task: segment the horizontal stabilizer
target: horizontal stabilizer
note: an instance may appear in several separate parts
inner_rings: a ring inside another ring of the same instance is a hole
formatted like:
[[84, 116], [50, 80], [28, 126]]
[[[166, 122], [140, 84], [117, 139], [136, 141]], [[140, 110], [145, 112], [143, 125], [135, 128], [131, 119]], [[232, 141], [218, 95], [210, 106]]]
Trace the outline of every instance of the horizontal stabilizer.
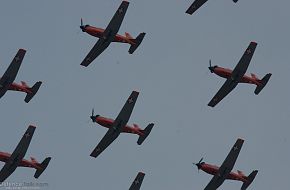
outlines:
[[243, 183], [242, 188], [241, 186], [241, 190], [246, 190], [251, 183], [252, 183], [256, 176], [258, 172], [258, 170], [254, 170], [247, 178], [247, 181]]
[[260, 80], [261, 84], [257, 86], [254, 92], [257, 96], [258, 95], [266, 85], [270, 78], [272, 74], [270, 73], [268, 73], [268, 74], [264, 76], [262, 80], [261, 81]]
[[155, 124], [151, 123], [142, 131], [144, 135], [140, 136], [138, 139], [137, 144], [140, 145], [141, 145], [150, 133], [154, 125]]
[[128, 52], [131, 54], [133, 54], [136, 49], [138, 48], [142, 41], [145, 36], [146, 33], [140, 33], [137, 37], [137, 38], [133, 40], [135, 44], [132, 44]]
[[51, 159], [51, 157], [47, 157], [40, 165], [41, 168], [36, 170], [35, 174], [34, 175], [35, 178], [38, 178], [44, 171], [47, 167]]
[[32, 99], [39, 89], [42, 83], [43, 82], [39, 81], [37, 82], [36, 82], [32, 88], [30, 88], [31, 93], [27, 93], [27, 94], [24, 101], [27, 103]]

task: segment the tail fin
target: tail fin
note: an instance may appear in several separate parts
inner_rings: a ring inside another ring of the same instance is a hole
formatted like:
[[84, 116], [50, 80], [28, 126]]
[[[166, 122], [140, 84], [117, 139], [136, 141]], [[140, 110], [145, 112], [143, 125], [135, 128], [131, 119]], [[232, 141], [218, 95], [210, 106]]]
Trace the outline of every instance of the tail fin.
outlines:
[[38, 163], [36, 159], [33, 157], [29, 157], [31, 158], [31, 162], [34, 163]]
[[134, 52], [138, 47], [141, 43], [146, 33], [141, 33], [136, 37], [138, 38], [134, 39], [134, 43], [136, 43], [130, 46], [132, 47], [130, 47], [128, 52], [131, 54], [135, 53]]
[[133, 37], [127, 32], [125, 32], [125, 36], [129, 39], [133, 39]]
[[137, 143], [139, 145], [141, 145], [150, 133], [154, 125], [155, 124], [151, 123], [142, 131], [144, 134], [144, 135], [139, 137]]
[[256, 80], [258, 80], [257, 76], [255, 74], [251, 73], [251, 77]]
[[29, 88], [29, 87], [26, 82], [22, 81], [21, 82], [22, 86], [27, 87], [25, 88]]
[[32, 99], [39, 89], [42, 83], [43, 82], [39, 81], [35, 83], [31, 89], [30, 87], [31, 93], [28, 93], [26, 96], [24, 101], [27, 103]]
[[257, 96], [265, 86], [269, 80], [272, 74], [270, 73], [268, 73], [268, 74], [264, 76], [262, 80], [261, 81], [260, 80], [261, 84], [257, 86], [254, 92]]
[[246, 190], [251, 183], [252, 183], [256, 176], [258, 172], [258, 170], [254, 170], [247, 178], [247, 181], [243, 183], [242, 188], [241, 186], [241, 190]]
[[47, 157], [40, 165], [41, 169], [37, 169], [34, 175], [35, 178], [38, 178], [44, 171], [48, 165], [51, 159], [51, 157]]

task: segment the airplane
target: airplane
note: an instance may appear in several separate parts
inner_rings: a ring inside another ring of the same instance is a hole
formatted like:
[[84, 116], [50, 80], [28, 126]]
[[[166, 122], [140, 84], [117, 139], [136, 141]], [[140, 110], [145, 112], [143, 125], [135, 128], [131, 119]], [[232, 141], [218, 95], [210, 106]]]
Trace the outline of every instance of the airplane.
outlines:
[[121, 133], [131, 133], [139, 135], [139, 137], [137, 143], [139, 145], [141, 145], [150, 133], [154, 125], [155, 124], [151, 123], [143, 130], [141, 130], [136, 124], [132, 127], [128, 126], [127, 123], [130, 117], [139, 94], [139, 92], [135, 91], [133, 91], [127, 100], [125, 104], [116, 119], [114, 120], [107, 118], [102, 117], [98, 115], [94, 116], [94, 112], [92, 112], [92, 116], [90, 116], [90, 117], [94, 123], [95, 122], [103, 126], [104, 127], [108, 128], [108, 131], [99, 143], [95, 148], [90, 155], [91, 156], [96, 158], [99, 154], [105, 150]]
[[27, 103], [32, 99], [39, 89], [42, 83], [41, 81], [36, 82], [33, 86], [34, 87], [29, 87], [25, 82], [21, 81], [21, 84], [14, 83], [17, 74], [24, 57], [26, 52], [27, 51], [23, 49], [19, 49], [17, 53], [8, 68], [0, 79], [0, 98], [9, 90], [14, 91], [18, 91], [23, 92], [27, 94], [24, 100]]
[[131, 54], [138, 48], [142, 41], [146, 33], [141, 33], [135, 38], [133, 38], [130, 34], [126, 32], [124, 36], [117, 34], [126, 13], [129, 3], [128, 1], [122, 1], [122, 2], [118, 9], [114, 15], [106, 29], [97, 28], [89, 25], [84, 25], [82, 19], [81, 20], [81, 25], [80, 27], [82, 31], [87, 33], [91, 35], [92, 36], [99, 38], [99, 39], [91, 50], [82, 62], [81, 65], [86, 67], [105, 50], [110, 44], [112, 42], [126, 43], [130, 44], [130, 47], [128, 52]]
[[140, 190], [140, 188], [142, 184], [145, 174], [146, 173], [140, 172], [139, 172], [135, 178], [129, 189], [130, 190]]
[[[198, 9], [206, 2], [208, 1], [206, 0], [195, 0], [187, 10], [186, 13], [191, 15]], [[237, 0], [233, 0], [234, 3], [236, 3], [239, 1]]]
[[27, 167], [36, 169], [36, 171], [34, 175], [35, 178], [38, 178], [44, 171], [48, 165], [51, 159], [51, 157], [46, 157], [42, 163], [37, 162], [35, 158], [31, 157], [31, 161], [23, 159], [26, 153], [34, 133], [36, 127], [31, 125], [30, 125], [24, 134], [22, 138], [15, 149], [12, 154], [7, 153], [3, 152], [0, 152], [0, 161], [5, 162], [5, 164], [1, 170], [0, 173], [0, 183], [4, 182], [16, 169], [18, 167]]
[[235, 180], [243, 182], [243, 184], [241, 188], [241, 190], [246, 190], [251, 183], [252, 183], [256, 176], [258, 172], [258, 170], [254, 170], [249, 176], [245, 176], [242, 172], [238, 170], [237, 173], [231, 172], [241, 149], [244, 141], [243, 139], [237, 139], [237, 140], [232, 148], [224, 161], [220, 167], [203, 162], [203, 158], [197, 163], [192, 163], [197, 166], [198, 170], [202, 169], [201, 170], [209, 174], [214, 176], [207, 186], [206, 186], [204, 190], [216, 190], [226, 179], [231, 180]]
[[256, 48], [257, 44], [256, 42], [251, 42], [238, 63], [234, 69], [235, 70], [232, 70], [220, 67], [216, 65], [214, 66], [211, 65], [211, 59], [210, 62], [210, 66], [208, 67], [211, 73], [214, 73], [219, 76], [227, 79], [223, 85], [217, 93], [211, 100], [208, 104], [208, 106], [214, 107], [216, 105], [226, 96], [236, 87], [238, 83], [244, 83], [253, 84], [257, 86], [254, 92], [257, 96], [265, 86], [269, 80], [272, 74], [270, 73], [266, 74], [262, 79], [259, 79], [255, 74], [251, 74], [251, 76], [249, 76], [245, 75], [246, 72], [248, 67]]

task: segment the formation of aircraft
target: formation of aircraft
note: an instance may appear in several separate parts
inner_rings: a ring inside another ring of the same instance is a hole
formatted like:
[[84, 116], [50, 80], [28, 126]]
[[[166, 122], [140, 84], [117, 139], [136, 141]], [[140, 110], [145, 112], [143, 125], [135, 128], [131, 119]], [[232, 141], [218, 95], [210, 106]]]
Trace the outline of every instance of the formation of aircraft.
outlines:
[[142, 184], [145, 174], [146, 173], [140, 172], [139, 172], [132, 183], [129, 189], [130, 190], [140, 190], [140, 188]]
[[38, 163], [35, 158], [31, 158], [31, 161], [23, 159], [26, 153], [29, 146], [34, 133], [36, 127], [31, 125], [30, 125], [26, 131], [15, 149], [12, 154], [7, 153], [3, 152], [0, 152], [0, 161], [5, 162], [5, 164], [1, 170], [0, 173], [0, 181], [1, 183], [5, 181], [16, 169], [18, 167], [27, 167], [36, 169], [36, 171], [34, 175], [35, 178], [38, 178], [44, 171], [48, 165], [51, 159], [51, 157], [47, 157], [42, 163]]
[[[81, 19], [80, 29], [90, 35], [99, 38], [95, 45], [81, 63], [81, 65], [87, 67], [95, 59], [113, 42], [126, 43], [130, 45], [128, 52], [132, 55], [142, 42], [145, 36], [144, 32], [139, 34], [136, 38], [126, 32], [124, 36], [118, 33], [126, 13], [129, 5], [129, 1], [123, 1], [112, 18], [106, 29], [99, 28], [92, 26], [83, 24], [83, 20]], [[133, 91], [118, 115], [115, 120], [98, 115], [94, 115], [94, 108], [90, 117], [93, 123], [97, 123], [104, 127], [108, 128], [107, 132], [89, 156], [97, 158], [121, 133], [129, 133], [138, 135], [137, 145], [141, 145], [149, 135], [154, 125], [153, 123], [148, 124], [146, 128], [142, 130], [136, 123], [131, 126], [127, 124], [130, 118], [139, 94], [137, 91]], [[257, 46], [257, 42], [251, 42], [238, 63], [233, 70], [211, 65], [211, 59], [209, 67], [210, 72], [227, 79], [221, 88], [208, 104], [208, 106], [214, 107], [237, 86], [238, 83], [247, 83], [256, 85], [255, 94], [258, 95], [266, 85], [271, 77], [271, 73], [266, 74], [261, 80], [254, 73], [249, 76], [245, 75], [246, 72]], [[207, 173], [213, 175], [213, 177], [204, 190], [215, 190], [221, 186], [225, 180], [237, 180], [243, 183], [241, 190], [246, 190], [254, 180], [258, 172], [256, 169], [250, 175], [246, 176], [242, 171], [232, 172], [232, 171], [243, 144], [244, 139], [238, 139], [220, 167], [203, 162], [203, 157], [196, 165], [198, 170], [202, 170]], [[24, 167], [37, 169], [33, 177], [38, 178], [44, 172], [51, 160], [51, 157], [47, 157], [40, 164], [36, 159], [32, 157], [28, 160], [24, 159], [26, 153], [32, 139], [35, 130], [35, 126], [30, 125], [26, 131], [12, 154], [4, 152], [0, 152], [0, 161], [6, 163], [0, 171], [0, 183], [4, 182], [18, 167]], [[31, 88], [23, 81], [19, 84], [14, 82], [26, 52], [26, 50], [20, 48], [8, 68], [0, 79], [0, 99], [8, 90], [23, 92], [27, 94], [24, 100], [27, 104], [33, 98], [39, 89], [42, 83], [41, 81], [36, 82]], [[143, 172], [139, 172], [132, 183], [129, 190], [140, 190], [145, 175]], [[204, 4], [208, 0], [195, 0], [185, 13], [192, 14]], [[235, 3], [239, 0], [233, 0]]]
[[92, 114], [91, 118], [93, 122], [96, 122], [103, 126], [107, 128], [109, 128], [106, 134], [105, 135], [90, 155], [91, 156], [96, 158], [99, 154], [105, 150], [122, 132], [127, 133], [131, 133], [139, 135], [139, 138], [137, 142], [140, 146], [150, 133], [154, 125], [153, 123], [149, 124], [144, 130], [139, 129], [137, 126], [133, 127], [128, 126], [127, 123], [128, 122], [136, 102], [139, 94], [139, 92], [135, 91], [133, 91], [127, 100], [125, 104], [116, 119], [114, 120], [102, 117], [101, 116]]
[[36, 82], [33, 86], [34, 87], [29, 87], [25, 82], [21, 81], [21, 84], [14, 83], [14, 81], [16, 77], [26, 52], [27, 51], [23, 49], [19, 49], [17, 53], [13, 59], [11, 63], [3, 75], [0, 79], [0, 98], [9, 90], [14, 91], [18, 91], [23, 92], [27, 94], [24, 100], [27, 103], [32, 99], [37, 92], [40, 87], [42, 83], [41, 81]]
[[110, 22], [106, 29], [97, 28], [89, 25], [83, 25], [83, 22], [81, 18], [81, 25], [80, 27], [82, 31], [87, 33], [95, 37], [99, 38], [99, 39], [91, 50], [82, 62], [81, 65], [86, 67], [96, 58], [109, 46], [111, 42], [115, 42], [126, 43], [130, 44], [130, 46], [129, 53], [132, 54], [138, 47], [141, 43], [145, 35], [145, 33], [141, 33], [135, 38], [133, 38], [130, 34], [126, 32], [124, 36], [117, 34], [126, 13], [129, 3], [128, 1], [122, 1], [121, 5], [119, 7]]
[[[187, 10], [186, 13], [191, 15], [205, 3], [209, 0], [195, 0], [190, 6]], [[237, 0], [233, 0], [234, 3], [236, 3], [239, 1]]]
[[271, 73], [266, 74], [261, 80], [254, 74], [250, 76], [245, 75], [246, 72], [248, 67], [256, 48], [257, 44], [256, 42], [251, 42], [238, 63], [234, 69], [234, 70], [227, 69], [217, 66], [218, 65], [212, 66], [211, 64], [211, 60], [210, 63], [209, 70], [217, 75], [227, 79], [223, 85], [217, 93], [211, 100], [208, 104], [208, 106], [214, 107], [216, 105], [226, 96], [236, 87], [238, 83], [246, 83], [253, 84], [257, 86], [254, 92], [257, 96], [265, 86], [269, 80], [271, 76]]
[[213, 177], [204, 190], [215, 190], [222, 185], [223, 182], [227, 179], [231, 180], [235, 180], [243, 182], [243, 184], [241, 188], [241, 190], [246, 190], [251, 183], [252, 183], [258, 172], [259, 171], [255, 170], [248, 176], [245, 176], [242, 172], [238, 170], [237, 173], [231, 172], [233, 168], [241, 149], [244, 142], [244, 140], [242, 139], [237, 139], [237, 140], [224, 161], [220, 167], [203, 162], [203, 157], [198, 163], [194, 164], [197, 166], [198, 170], [202, 170], [207, 173], [213, 175]]

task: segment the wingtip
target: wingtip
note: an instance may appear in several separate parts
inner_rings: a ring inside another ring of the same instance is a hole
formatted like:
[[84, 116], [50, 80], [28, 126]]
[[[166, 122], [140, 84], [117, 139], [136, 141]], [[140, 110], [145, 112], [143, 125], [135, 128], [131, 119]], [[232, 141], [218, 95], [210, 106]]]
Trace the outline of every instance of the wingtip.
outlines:
[[242, 138], [238, 138], [238, 141], [240, 141], [244, 142], [245, 140]]
[[257, 42], [253, 41], [250, 43], [257, 45]]
[[139, 94], [139, 91], [134, 90], [133, 93]]
[[36, 126], [34, 125], [29, 125], [29, 127], [36, 128]]
[[141, 174], [144, 175], [146, 174], [142, 171], [141, 171], [137, 174]]
[[27, 52], [26, 51], [26, 50], [22, 48], [20, 48], [19, 51]]
[[124, 0], [121, 2], [129, 4], [130, 2], [126, 0]]
[[91, 157], [96, 158], [98, 156], [91, 154], [90, 155]]

